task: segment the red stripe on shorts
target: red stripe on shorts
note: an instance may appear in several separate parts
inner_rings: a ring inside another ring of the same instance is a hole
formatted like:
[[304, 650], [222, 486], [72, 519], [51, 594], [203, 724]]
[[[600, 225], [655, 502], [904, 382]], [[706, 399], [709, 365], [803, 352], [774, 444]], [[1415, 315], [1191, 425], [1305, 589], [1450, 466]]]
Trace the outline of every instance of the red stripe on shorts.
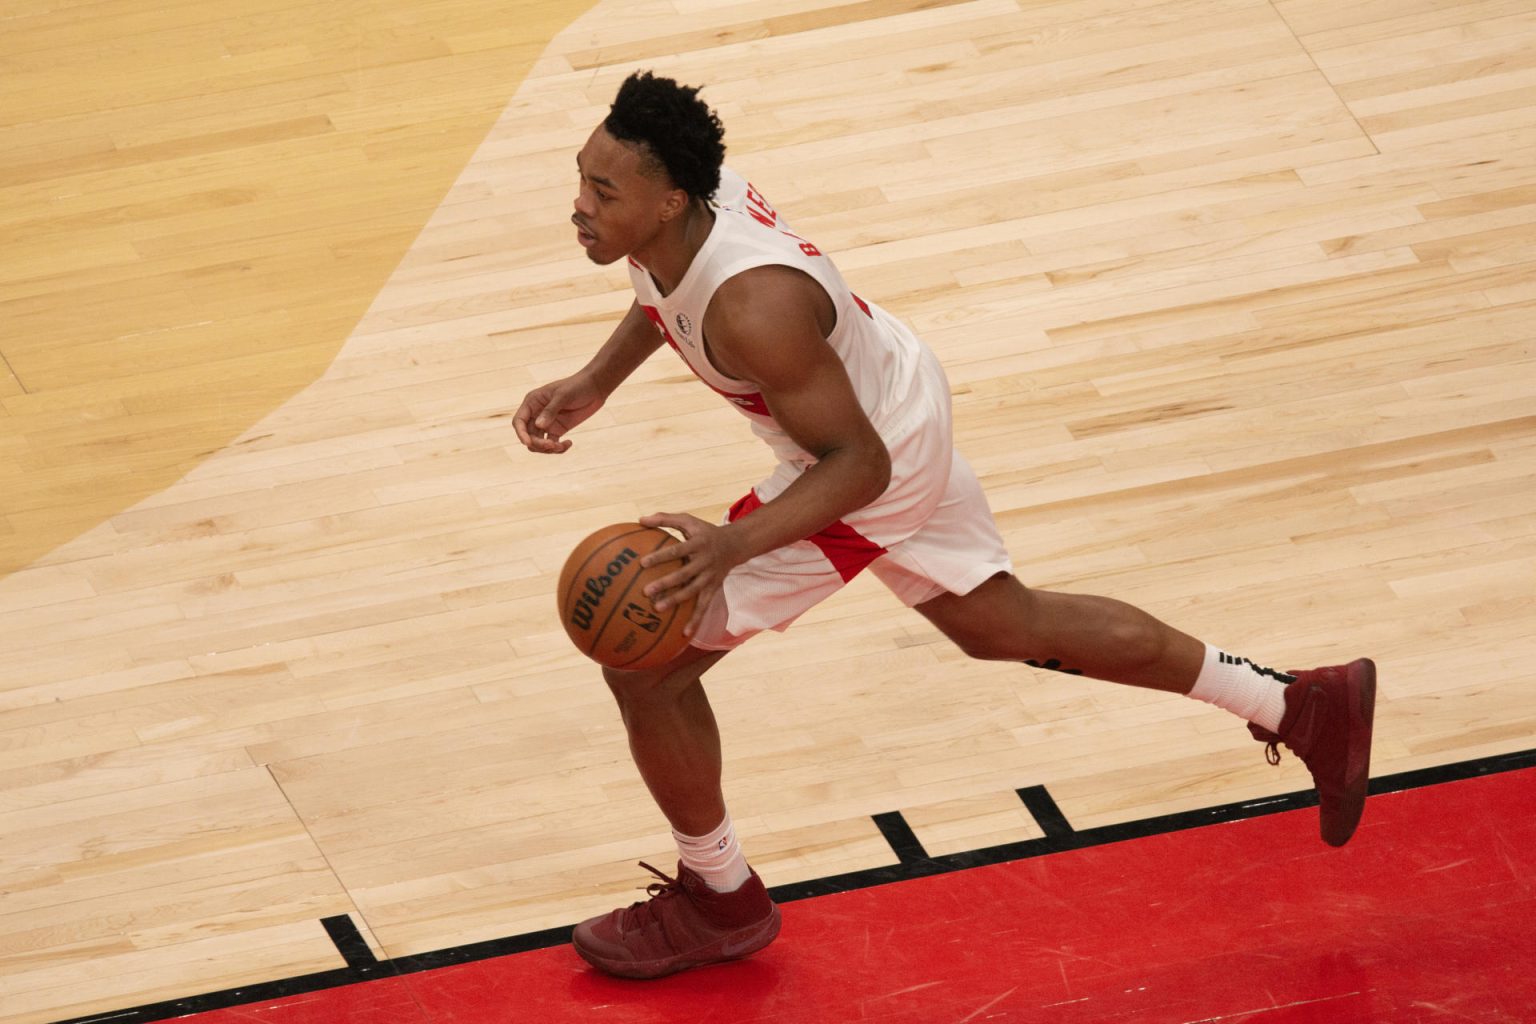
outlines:
[[[846, 584], [875, 560], [887, 553], [886, 549], [858, 533], [854, 528], [839, 520], [823, 530], [805, 539], [819, 548]], [[754, 492], [749, 492], [731, 507], [728, 513], [728, 521], [733, 522], [759, 508], [764, 504]]]

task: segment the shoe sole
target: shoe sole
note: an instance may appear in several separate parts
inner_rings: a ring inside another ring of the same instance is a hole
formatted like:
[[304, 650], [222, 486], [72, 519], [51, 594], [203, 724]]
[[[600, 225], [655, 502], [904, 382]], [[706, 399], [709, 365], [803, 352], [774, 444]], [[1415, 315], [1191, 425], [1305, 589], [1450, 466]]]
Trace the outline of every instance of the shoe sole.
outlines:
[[1340, 847], [1346, 844], [1354, 833], [1362, 816], [1368, 791], [1376, 690], [1376, 667], [1370, 659], [1359, 659], [1346, 667], [1348, 723], [1345, 784], [1342, 805], [1343, 815], [1330, 823], [1334, 828], [1325, 828], [1322, 838], [1331, 846]]
[[618, 960], [605, 957], [582, 946], [578, 938], [573, 937], [573, 945], [579, 955], [591, 965], [608, 974], [631, 979], [647, 979], [658, 978], [692, 968], [745, 958], [767, 946], [778, 936], [782, 924], [779, 906], [773, 904], [770, 914], [758, 922], [722, 936], [710, 943], [684, 954], [650, 960]]

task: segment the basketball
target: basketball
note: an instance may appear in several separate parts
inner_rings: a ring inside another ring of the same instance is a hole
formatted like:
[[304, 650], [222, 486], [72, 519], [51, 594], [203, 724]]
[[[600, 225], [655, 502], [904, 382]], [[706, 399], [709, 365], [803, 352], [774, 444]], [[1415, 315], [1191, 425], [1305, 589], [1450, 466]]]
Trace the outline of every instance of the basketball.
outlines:
[[566, 560], [559, 578], [557, 596], [562, 625], [578, 649], [601, 665], [618, 669], [640, 670], [662, 666], [689, 644], [682, 631], [694, 612], [695, 600], [690, 598], [659, 613], [642, 591], [647, 584], [676, 570], [676, 562], [644, 570], [639, 563], [643, 556], [679, 540], [667, 531], [634, 523], [618, 523], [597, 531], [578, 543]]

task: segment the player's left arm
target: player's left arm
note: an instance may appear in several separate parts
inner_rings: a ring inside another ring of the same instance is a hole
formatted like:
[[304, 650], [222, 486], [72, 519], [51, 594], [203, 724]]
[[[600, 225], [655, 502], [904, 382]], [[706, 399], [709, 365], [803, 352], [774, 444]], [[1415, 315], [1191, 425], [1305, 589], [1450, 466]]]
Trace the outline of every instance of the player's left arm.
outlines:
[[695, 623], [731, 569], [757, 555], [810, 536], [878, 498], [890, 483], [890, 459], [886, 446], [861, 407], [844, 366], [825, 338], [835, 322], [835, 308], [824, 290], [811, 277], [785, 266], [767, 266], [743, 272], [718, 287], [703, 324], [712, 362], [726, 375], [755, 383], [779, 426], [817, 461], [777, 498], [728, 526], [715, 526], [691, 516], [663, 514], [644, 518], [641, 523], [677, 528], [687, 536], [685, 542], [648, 557], [648, 564], [686, 558], [685, 564], [652, 586], [661, 606], [695, 595], [700, 599]]

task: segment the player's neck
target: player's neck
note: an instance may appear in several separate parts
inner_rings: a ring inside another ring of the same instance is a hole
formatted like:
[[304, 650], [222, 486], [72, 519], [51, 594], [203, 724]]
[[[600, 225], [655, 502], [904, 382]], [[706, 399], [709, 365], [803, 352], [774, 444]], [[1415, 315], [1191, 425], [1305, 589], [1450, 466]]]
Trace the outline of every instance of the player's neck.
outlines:
[[683, 215], [663, 226], [651, 243], [633, 255], [634, 260], [646, 269], [663, 296], [670, 295], [684, 279], [693, 260], [708, 238], [714, 225], [715, 213], [707, 202], [693, 201]]

